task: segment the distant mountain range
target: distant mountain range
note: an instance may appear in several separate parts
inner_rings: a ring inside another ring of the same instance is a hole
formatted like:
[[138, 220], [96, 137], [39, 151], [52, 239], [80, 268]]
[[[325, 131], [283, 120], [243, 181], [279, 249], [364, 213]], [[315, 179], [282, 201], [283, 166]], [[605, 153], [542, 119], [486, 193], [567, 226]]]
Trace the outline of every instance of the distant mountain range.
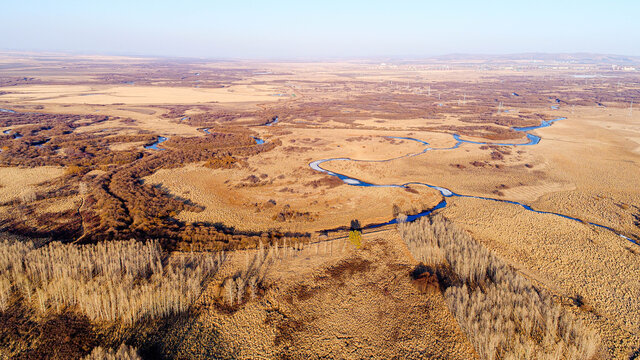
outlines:
[[462, 61], [477, 60], [483, 60], [492, 62], [507, 61], [551, 61], [590, 64], [615, 64], [619, 65], [634, 64], [640, 64], [640, 57], [634, 56], [588, 53], [522, 53], [518, 54], [493, 55], [483, 54], [451, 54], [433, 57], [434, 60], [447, 61], [464, 60]]

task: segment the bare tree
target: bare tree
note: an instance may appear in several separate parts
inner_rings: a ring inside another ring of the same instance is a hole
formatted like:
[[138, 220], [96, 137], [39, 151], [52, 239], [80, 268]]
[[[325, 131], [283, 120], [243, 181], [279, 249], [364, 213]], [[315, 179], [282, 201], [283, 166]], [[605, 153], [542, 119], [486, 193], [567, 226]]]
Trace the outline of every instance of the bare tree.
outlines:
[[90, 355], [86, 356], [83, 360], [139, 360], [143, 359], [140, 357], [136, 348], [121, 344], [117, 351], [113, 349], [106, 349], [106, 350], [101, 347], [97, 347], [93, 349]]
[[20, 291], [28, 305], [33, 307], [42, 315], [50, 311], [61, 312], [68, 308], [76, 309], [92, 320], [134, 322], [143, 317], [160, 317], [186, 311], [199, 295], [205, 282], [214, 275], [225, 259], [224, 253], [188, 254], [175, 254], [165, 258], [157, 241], [138, 242], [133, 240], [125, 242], [112, 242], [81, 246], [54, 242], [37, 249], [30, 243], [0, 241], [0, 307], [11, 291]]
[[591, 359], [599, 347], [600, 339], [596, 332], [587, 327], [542, 290], [534, 287], [529, 281], [503, 262], [499, 257], [471, 238], [468, 233], [457, 227], [442, 216], [423, 217], [412, 223], [400, 222], [398, 227], [407, 246], [416, 259], [436, 269], [450, 269], [453, 273], [448, 280], [452, 284], [445, 292], [445, 297], [452, 312], [479, 354], [484, 359]]

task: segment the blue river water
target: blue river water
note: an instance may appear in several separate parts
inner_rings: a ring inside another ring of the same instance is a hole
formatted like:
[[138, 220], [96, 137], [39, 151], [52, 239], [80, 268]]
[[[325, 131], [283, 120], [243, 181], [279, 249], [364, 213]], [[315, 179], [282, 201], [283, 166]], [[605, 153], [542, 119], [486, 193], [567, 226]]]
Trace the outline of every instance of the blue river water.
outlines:
[[157, 141], [153, 143], [150, 145], [144, 146], [145, 149], [160, 150], [166, 150], [158, 147], [159, 144], [169, 139], [167, 137], [159, 136]]
[[23, 137], [23, 135], [19, 133], [13, 132], [13, 135], [12, 132], [14, 130], [10, 129], [8, 129], [3, 131], [3, 134], [8, 135], [12, 134], [12, 135], [14, 139], [18, 139]]
[[[461, 194], [456, 193], [447, 188], [430, 184], [419, 182], [409, 182], [401, 184], [375, 184], [367, 182], [322, 168], [321, 165], [326, 162], [333, 161], [378, 162], [386, 162], [404, 158], [411, 157], [423, 154], [429, 151], [449, 150], [456, 149], [464, 143], [487, 145], [512, 146], [526, 146], [537, 145], [542, 140], [539, 136], [528, 133], [530, 131], [550, 126], [557, 121], [567, 119], [562, 117], [549, 120], [544, 120], [539, 126], [523, 127], [513, 127], [512, 129], [516, 131], [525, 132], [528, 142], [524, 143], [505, 143], [481, 142], [462, 139], [457, 133], [452, 135], [456, 142], [454, 146], [446, 148], [435, 148], [427, 147], [422, 151], [384, 160], [362, 160], [347, 158], [334, 158], [317, 160], [310, 163], [309, 165], [312, 169], [340, 179], [348, 185], [366, 187], [406, 188], [410, 185], [422, 185], [439, 191], [443, 197], [442, 201], [432, 208], [417, 214], [407, 216], [407, 221], [412, 221], [430, 214], [434, 211], [446, 207], [447, 203], [446, 199], [452, 197], [471, 198], [511, 204], [519, 206], [526, 210], [540, 214], [548, 214], [591, 225], [600, 228], [608, 230], [629, 241], [638, 244], [638, 242], [618, 232], [614, 229], [610, 227], [562, 214], [553, 212], [535, 210], [526, 204], [514, 201], [486, 197]], [[363, 228], [369, 229], [397, 223], [397, 219], [392, 219], [387, 222], [367, 225]], [[417, 142], [429, 147], [429, 142], [418, 139], [407, 137], [395, 137], [389, 136], [388, 138], [402, 139]]]
[[279, 117], [277, 116], [268, 122], [262, 125], [267, 126], [271, 126], [279, 122]]

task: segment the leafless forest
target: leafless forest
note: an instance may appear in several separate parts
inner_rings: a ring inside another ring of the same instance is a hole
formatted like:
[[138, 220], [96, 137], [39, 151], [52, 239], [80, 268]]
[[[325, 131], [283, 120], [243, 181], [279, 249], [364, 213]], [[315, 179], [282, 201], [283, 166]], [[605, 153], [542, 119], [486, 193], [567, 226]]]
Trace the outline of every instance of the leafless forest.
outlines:
[[444, 294], [451, 310], [459, 323], [471, 340], [479, 355], [484, 359], [590, 359], [595, 355], [599, 345], [599, 339], [595, 332], [587, 327], [573, 314], [567, 311], [543, 290], [535, 287], [530, 282], [505, 263], [496, 255], [474, 240], [465, 232], [441, 216], [427, 217], [411, 223], [400, 222], [399, 229], [413, 256], [424, 265], [423, 271], [435, 273], [445, 289]]

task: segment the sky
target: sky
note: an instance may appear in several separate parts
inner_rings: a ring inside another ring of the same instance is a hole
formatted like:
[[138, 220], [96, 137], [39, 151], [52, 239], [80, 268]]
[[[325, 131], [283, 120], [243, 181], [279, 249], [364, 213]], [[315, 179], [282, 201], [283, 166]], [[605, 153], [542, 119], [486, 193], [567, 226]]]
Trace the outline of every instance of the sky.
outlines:
[[377, 58], [382, 57], [416, 58], [457, 53], [472, 54], [555, 53], [585, 52], [640, 56], [640, 0], [578, 1], [569, 0], [505, 1], [426, 1], [328, 0], [320, 1], [178, 0], [174, 1], [154, 0], [0, 0], [0, 50], [64, 52], [83, 54], [102, 54], [237, 59]]

